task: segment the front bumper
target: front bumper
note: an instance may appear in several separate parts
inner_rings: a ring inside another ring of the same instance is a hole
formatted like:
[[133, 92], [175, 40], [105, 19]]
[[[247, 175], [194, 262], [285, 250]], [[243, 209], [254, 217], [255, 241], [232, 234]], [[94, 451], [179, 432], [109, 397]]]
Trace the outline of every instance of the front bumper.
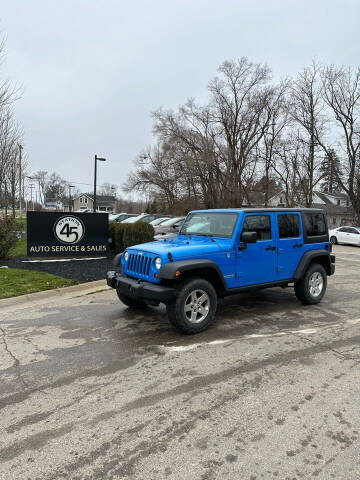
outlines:
[[121, 293], [137, 300], [150, 302], [156, 304], [160, 302], [164, 303], [168, 303], [174, 299], [177, 294], [177, 289], [155, 284], [137, 279], [131, 278], [121, 273], [111, 271], [107, 273], [107, 284], [111, 287], [116, 289]]

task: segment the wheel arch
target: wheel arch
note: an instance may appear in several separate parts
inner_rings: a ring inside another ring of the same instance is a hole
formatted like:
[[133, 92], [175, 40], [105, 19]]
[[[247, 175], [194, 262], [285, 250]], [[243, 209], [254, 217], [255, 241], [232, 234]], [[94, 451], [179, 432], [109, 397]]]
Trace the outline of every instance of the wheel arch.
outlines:
[[300, 261], [294, 275], [294, 280], [300, 280], [304, 275], [307, 270], [312, 263], [317, 263], [323, 266], [328, 276], [332, 274], [330, 253], [325, 250], [310, 250], [312, 251], [305, 252]]
[[[167, 283], [173, 281], [181, 282], [188, 278], [199, 277], [210, 282], [215, 289], [219, 296], [221, 295], [226, 291], [227, 287], [224, 278], [220, 269], [216, 263], [210, 260], [197, 259], [170, 262], [164, 265], [159, 274], [160, 278]], [[176, 273], [180, 271], [180, 275]]]

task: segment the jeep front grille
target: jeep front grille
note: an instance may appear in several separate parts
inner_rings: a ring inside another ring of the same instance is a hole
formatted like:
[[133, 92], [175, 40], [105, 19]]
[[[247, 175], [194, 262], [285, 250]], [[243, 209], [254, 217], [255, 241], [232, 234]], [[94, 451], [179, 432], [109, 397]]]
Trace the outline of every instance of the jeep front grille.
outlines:
[[149, 276], [152, 259], [152, 257], [146, 254], [136, 254], [130, 253], [129, 256], [126, 271], [130, 274], [138, 275], [142, 277], [147, 277]]

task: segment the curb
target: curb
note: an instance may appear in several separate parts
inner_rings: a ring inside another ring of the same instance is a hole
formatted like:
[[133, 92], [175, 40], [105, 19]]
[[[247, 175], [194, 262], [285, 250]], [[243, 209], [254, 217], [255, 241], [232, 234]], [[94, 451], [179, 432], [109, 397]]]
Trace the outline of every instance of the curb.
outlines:
[[68, 287], [59, 288], [37, 292], [0, 300], [0, 314], [6, 313], [15, 310], [29, 308], [46, 304], [59, 300], [63, 300], [94, 293], [105, 290], [110, 290], [105, 280], [99, 280]]

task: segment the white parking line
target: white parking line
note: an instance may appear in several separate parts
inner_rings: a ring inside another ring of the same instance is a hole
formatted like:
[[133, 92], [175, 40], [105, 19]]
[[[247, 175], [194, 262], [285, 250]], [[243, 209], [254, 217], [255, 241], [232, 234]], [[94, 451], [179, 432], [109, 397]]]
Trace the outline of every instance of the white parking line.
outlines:
[[221, 339], [208, 342], [190, 344], [190, 345], [171, 346], [167, 346], [163, 345], [159, 346], [160, 349], [166, 352], [180, 353], [189, 351], [195, 349], [199, 347], [219, 345], [228, 343], [242, 338], [244, 339], [273, 337], [280, 336], [285, 336], [291, 334], [313, 334], [317, 332], [317, 329], [313, 328], [297, 330], [292, 331], [274, 332], [270, 333], [245, 335], [241, 337], [230, 339]]

